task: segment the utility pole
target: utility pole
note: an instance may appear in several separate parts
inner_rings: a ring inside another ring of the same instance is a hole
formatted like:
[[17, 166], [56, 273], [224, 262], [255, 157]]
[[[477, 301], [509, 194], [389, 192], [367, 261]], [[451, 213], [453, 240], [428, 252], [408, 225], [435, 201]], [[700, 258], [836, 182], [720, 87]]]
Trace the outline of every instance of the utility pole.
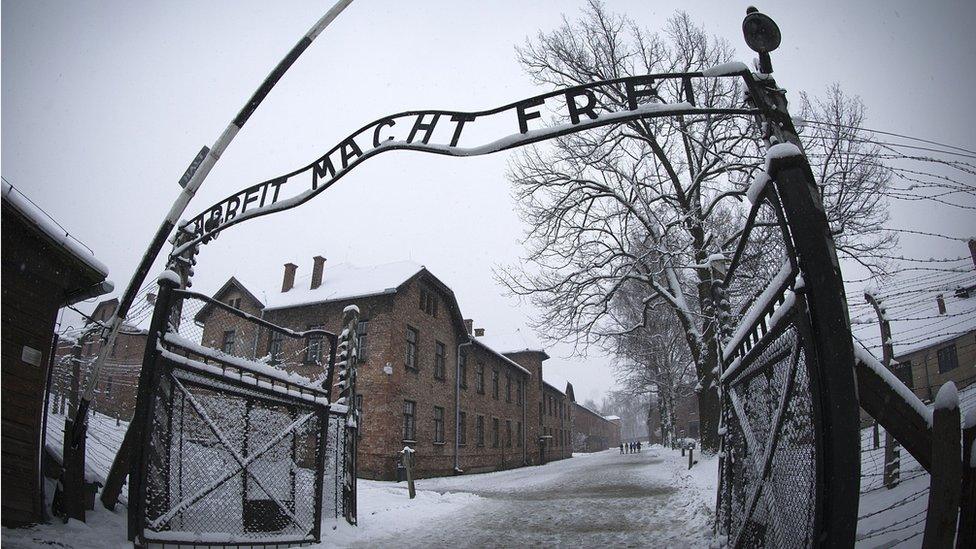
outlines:
[[[890, 327], [886, 314], [886, 310], [879, 303], [876, 297], [871, 291], [865, 291], [864, 296], [866, 300], [874, 309], [878, 317], [882, 339], [883, 361], [885, 368], [891, 371], [893, 360], [893, 345]], [[899, 461], [900, 453], [897, 447], [897, 443], [892, 435], [886, 431], [885, 437], [884, 470], [884, 485], [889, 489], [896, 487], [899, 482], [900, 465]], [[874, 428], [877, 429], [877, 421]]]

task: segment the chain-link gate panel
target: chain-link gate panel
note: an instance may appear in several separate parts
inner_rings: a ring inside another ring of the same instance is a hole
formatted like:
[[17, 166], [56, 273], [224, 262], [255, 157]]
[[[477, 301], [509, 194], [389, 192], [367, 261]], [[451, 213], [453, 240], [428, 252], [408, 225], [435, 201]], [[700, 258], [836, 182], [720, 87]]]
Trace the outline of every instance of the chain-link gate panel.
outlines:
[[[136, 538], [143, 543], [218, 545], [270, 545], [319, 542], [323, 517], [342, 516], [341, 489], [345, 451], [345, 406], [330, 406], [327, 386], [334, 359], [336, 337], [324, 331], [295, 333], [260, 320], [204, 296], [173, 289], [171, 303], [161, 304], [168, 308], [166, 331], [153, 342], [157, 350], [154, 380], [147, 396], [140, 465], [137, 471]], [[261, 340], [287, 350], [316, 341], [322, 382], [307, 381], [268, 359], [276, 356], [258, 347]], [[221, 333], [250, 334], [245, 345], [214, 345], [216, 340], [206, 337], [214, 322]]]
[[[855, 416], [830, 401], [844, 398], [840, 391], [832, 395], [827, 390], [831, 382], [845, 389], [848, 406], [856, 403], [852, 382], [843, 387], [844, 372], [850, 380], [850, 364], [826, 361], [823, 347], [831, 336], [850, 339], [849, 332], [818, 333], [806, 278], [810, 261], [818, 260], [809, 250], [802, 251], [780, 194], [779, 183], [762, 174], [745, 224], [724, 280], [715, 290], [721, 318], [727, 319], [720, 336], [723, 343], [721, 367], [722, 429], [721, 475], [718, 506], [718, 529], [733, 547], [807, 547], [821, 544], [829, 527], [831, 509], [840, 507], [844, 489], [856, 481], [857, 465], [834, 458], [844, 454], [847, 429], [835, 426], [837, 418], [849, 415], [849, 424]], [[728, 319], [739, 322], [733, 331], [729, 329]], [[828, 263], [826, 254], [819, 260]]]

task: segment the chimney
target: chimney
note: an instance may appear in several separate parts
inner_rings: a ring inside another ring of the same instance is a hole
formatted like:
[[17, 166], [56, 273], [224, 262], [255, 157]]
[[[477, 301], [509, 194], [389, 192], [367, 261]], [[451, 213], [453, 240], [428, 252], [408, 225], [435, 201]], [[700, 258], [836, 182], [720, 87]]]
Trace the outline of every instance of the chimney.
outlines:
[[943, 315], [947, 313], [947, 311], [944, 299], [943, 294], [938, 294], [936, 298], [939, 312], [940, 315]]
[[313, 259], [313, 265], [311, 281], [311, 289], [313, 290], [317, 288], [321, 285], [322, 281], [324, 265], [327, 260], [321, 256], [315, 256]]
[[297, 269], [297, 265], [290, 263], [286, 263], [284, 266], [284, 273], [282, 285], [282, 292], [286, 292], [293, 288]]
[[475, 327], [474, 332], [475, 337], [483, 337], [485, 332], [484, 328], [476, 328]]
[[472, 335], [473, 331], [473, 319], [464, 319], [463, 321], [466, 331], [468, 335]]

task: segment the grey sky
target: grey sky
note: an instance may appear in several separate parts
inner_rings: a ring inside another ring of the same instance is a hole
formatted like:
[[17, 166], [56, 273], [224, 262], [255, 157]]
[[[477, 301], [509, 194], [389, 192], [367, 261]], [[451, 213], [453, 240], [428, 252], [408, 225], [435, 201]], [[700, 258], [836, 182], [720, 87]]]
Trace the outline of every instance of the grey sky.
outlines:
[[[2, 2], [2, 171], [4, 176], [95, 250], [119, 288], [125, 284], [149, 238], [178, 193], [177, 180], [196, 151], [213, 140], [275, 63], [333, 2]], [[188, 209], [187, 218], [233, 191], [309, 163], [357, 127], [380, 116], [413, 108], [481, 110], [545, 91], [532, 86], [515, 61], [512, 47], [537, 31], [558, 26], [562, 12], [574, 19], [582, 1], [411, 2], [356, 0], [290, 70], [233, 143]], [[292, 260], [307, 272], [313, 255], [322, 254], [331, 262], [378, 263], [408, 258], [424, 264], [456, 291], [463, 312], [490, 333], [509, 333], [522, 326], [531, 308], [505, 297], [491, 278], [491, 266], [518, 260], [523, 227], [514, 213], [505, 171], [508, 153], [462, 160], [398, 151], [367, 162], [326, 193], [301, 208], [243, 224], [203, 249], [193, 288], [210, 292], [235, 272], [272, 290], [280, 283], [281, 265]], [[970, 147], [976, 142], [972, 101], [976, 78], [976, 2], [810, 2], [790, 1], [759, 4], [781, 27], [785, 40], [772, 58], [778, 82], [790, 91], [820, 93], [831, 81], [862, 97], [869, 109], [868, 126]], [[609, 6], [656, 30], [678, 6], [735, 46], [744, 62], [753, 57], [741, 40], [740, 24], [747, 2], [650, 2], [608, 1]], [[597, 398], [613, 384], [607, 358], [595, 353], [587, 359], [563, 359], [568, 349], [556, 347], [547, 368], [556, 378], [573, 380], [578, 399]], [[893, 225], [929, 228], [963, 236], [976, 233], [973, 217], [956, 212], [920, 212], [897, 206]]]

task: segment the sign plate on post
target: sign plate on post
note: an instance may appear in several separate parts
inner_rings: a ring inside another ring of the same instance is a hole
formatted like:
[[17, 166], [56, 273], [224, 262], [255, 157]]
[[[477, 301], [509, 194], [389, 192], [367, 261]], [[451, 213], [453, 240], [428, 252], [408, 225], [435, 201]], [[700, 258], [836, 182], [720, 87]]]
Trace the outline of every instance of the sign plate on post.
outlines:
[[202, 162], [206, 157], [210, 150], [208, 146], [203, 146], [189, 166], [179, 181], [180, 188], [185, 188]]

